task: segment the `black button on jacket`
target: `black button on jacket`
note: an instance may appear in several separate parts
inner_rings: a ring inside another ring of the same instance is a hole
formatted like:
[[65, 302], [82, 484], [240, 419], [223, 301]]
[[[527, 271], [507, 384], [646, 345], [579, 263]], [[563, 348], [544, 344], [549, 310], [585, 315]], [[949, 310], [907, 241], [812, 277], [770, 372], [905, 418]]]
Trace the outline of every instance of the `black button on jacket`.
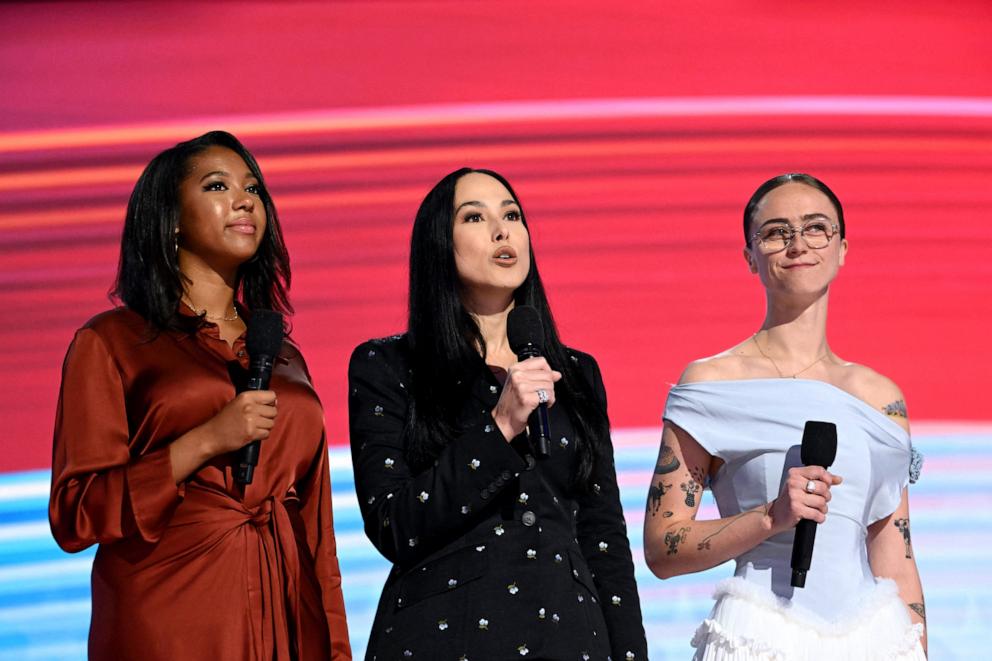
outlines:
[[[405, 335], [363, 343], [353, 353], [349, 369], [350, 434], [356, 488], [368, 537], [394, 566], [383, 589], [368, 646], [366, 659], [485, 660], [518, 659], [611, 660], [647, 659], [647, 649], [629, 544], [621, 508], [611, 446], [600, 455], [590, 489], [580, 493], [569, 484], [578, 461], [574, 440], [578, 432], [560, 406], [549, 409], [552, 444], [551, 457], [534, 462], [525, 437], [507, 443], [490, 414], [500, 395], [499, 384], [480, 359], [477, 379], [468, 384], [459, 435], [448, 442], [433, 466], [414, 475], [404, 458], [404, 428], [408, 420], [410, 368]], [[592, 357], [572, 350], [571, 354], [605, 408], [605, 394], [598, 366]]]

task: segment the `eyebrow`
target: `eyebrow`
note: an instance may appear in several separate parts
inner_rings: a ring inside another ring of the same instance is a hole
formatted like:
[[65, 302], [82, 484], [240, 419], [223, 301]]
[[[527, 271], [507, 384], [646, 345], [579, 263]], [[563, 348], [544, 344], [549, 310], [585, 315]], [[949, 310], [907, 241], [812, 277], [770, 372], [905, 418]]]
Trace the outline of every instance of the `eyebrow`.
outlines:
[[[801, 216], [801, 221], [805, 223], [812, 220], [827, 220], [832, 222], [832, 218], [825, 214], [821, 213], [811, 213]], [[789, 225], [788, 219], [782, 218], [774, 218], [765, 221], [758, 227], [760, 228], [770, 224], [777, 223]]]
[[[230, 173], [222, 170], [216, 170], [207, 173], [203, 175], [199, 181], [201, 182], [210, 177], [215, 175], [224, 176], [230, 176]], [[257, 181], [258, 179], [250, 170], [244, 175], [246, 179], [253, 179]]]
[[[456, 215], [464, 206], [474, 206], [483, 208], [487, 208], [486, 204], [480, 201], [475, 200], [472, 200], [461, 203], [455, 210]], [[501, 208], [509, 206], [518, 206], [518, 204], [515, 200], [507, 199], [501, 202]]]

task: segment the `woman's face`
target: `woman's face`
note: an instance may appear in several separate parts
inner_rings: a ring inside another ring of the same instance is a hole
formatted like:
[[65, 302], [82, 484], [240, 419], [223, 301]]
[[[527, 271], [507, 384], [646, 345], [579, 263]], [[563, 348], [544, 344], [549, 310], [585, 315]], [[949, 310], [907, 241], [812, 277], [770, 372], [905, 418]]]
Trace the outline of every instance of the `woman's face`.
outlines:
[[[847, 249], [847, 241], [840, 238], [839, 232], [834, 232], [831, 226], [839, 224], [836, 210], [825, 194], [803, 183], [787, 183], [771, 191], [760, 201], [752, 218], [749, 235], [753, 236], [758, 231], [787, 236], [790, 229], [796, 231], [787, 247], [774, 252], [770, 245], [762, 246], [758, 239], [751, 238], [744, 254], [752, 273], [758, 274], [766, 289], [791, 293], [817, 294], [826, 289], [843, 264]], [[834, 233], [826, 246], [818, 249], [810, 247], [809, 242], [815, 243], [816, 230], [824, 228]], [[804, 227], [808, 228], [809, 240], [797, 231]]]
[[267, 221], [265, 208], [260, 195], [260, 184], [241, 157], [233, 151], [224, 147], [212, 146], [190, 159], [189, 173], [180, 185], [179, 245], [181, 250], [194, 255], [205, 262], [221, 268], [236, 268], [254, 255], [263, 239]]
[[[463, 292], [473, 301], [496, 297], [502, 300], [512, 298], [513, 292], [524, 282], [530, 268], [529, 235], [523, 223], [520, 208], [506, 187], [493, 177], [482, 173], [468, 173], [456, 182], [454, 198], [453, 244], [456, 267]], [[503, 305], [507, 300], [495, 304]]]

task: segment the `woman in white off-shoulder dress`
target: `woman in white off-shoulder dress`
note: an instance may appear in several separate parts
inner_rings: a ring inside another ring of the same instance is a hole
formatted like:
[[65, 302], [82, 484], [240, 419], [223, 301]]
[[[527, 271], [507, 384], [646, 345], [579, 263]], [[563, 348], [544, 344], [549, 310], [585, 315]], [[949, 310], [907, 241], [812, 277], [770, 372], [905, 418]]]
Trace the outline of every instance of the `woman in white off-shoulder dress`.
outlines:
[[[908, 495], [911, 467], [918, 472], [902, 393], [892, 381], [866, 367], [843, 360], [830, 350], [826, 335], [829, 286], [843, 265], [847, 250], [842, 205], [826, 185], [809, 175], [787, 174], [766, 181], [752, 197], [744, 211], [745, 260], [766, 290], [766, 317], [759, 331], [723, 353], [691, 363], [669, 395], [661, 446], [648, 497], [644, 536], [645, 556], [652, 571], [662, 578], [708, 569], [734, 558], [736, 574], [717, 585], [715, 606], [694, 636], [695, 659], [924, 659], [926, 642], [924, 597], [911, 543]], [[835, 422], [838, 436], [836, 460], [829, 469], [802, 466], [799, 451], [805, 420]], [[815, 550], [804, 588], [792, 588], [790, 564], [795, 524], [802, 518], [818, 521]], [[697, 522], [700, 493], [705, 485], [712, 489], [722, 518]]]

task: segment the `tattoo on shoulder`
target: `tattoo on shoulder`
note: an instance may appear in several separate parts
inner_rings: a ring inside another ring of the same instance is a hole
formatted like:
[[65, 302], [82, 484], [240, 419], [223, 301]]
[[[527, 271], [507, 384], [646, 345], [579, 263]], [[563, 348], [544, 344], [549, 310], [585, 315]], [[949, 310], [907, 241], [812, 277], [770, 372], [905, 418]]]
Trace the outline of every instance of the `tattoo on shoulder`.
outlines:
[[912, 558], [911, 536], [909, 518], [899, 518], [894, 520], [895, 527], [899, 530], [902, 535], [905, 546], [905, 557], [908, 559]]
[[655, 468], [655, 474], [667, 474], [673, 472], [679, 468], [681, 464], [671, 448], [667, 444], [663, 442], [660, 449], [660, 456]]
[[901, 417], [905, 418], [908, 417], [905, 401], [901, 399], [883, 406], [883, 410], [886, 415], [893, 417]]
[[685, 541], [691, 528], [689, 527], [682, 527], [675, 533], [670, 531], [666, 533], [664, 540], [665, 545], [668, 546], [667, 555], [674, 555], [678, 553], [678, 546]]
[[[647, 510], [653, 518], [657, 514], [661, 506], [661, 499], [664, 495], [672, 486], [671, 484], [666, 484], [660, 482], [650, 485], [648, 495]], [[672, 512], [663, 512], [663, 517], [667, 518], [672, 516]]]
[[926, 612], [924, 603], [911, 603], [907, 606], [915, 612], [925, 621], [926, 619]]

